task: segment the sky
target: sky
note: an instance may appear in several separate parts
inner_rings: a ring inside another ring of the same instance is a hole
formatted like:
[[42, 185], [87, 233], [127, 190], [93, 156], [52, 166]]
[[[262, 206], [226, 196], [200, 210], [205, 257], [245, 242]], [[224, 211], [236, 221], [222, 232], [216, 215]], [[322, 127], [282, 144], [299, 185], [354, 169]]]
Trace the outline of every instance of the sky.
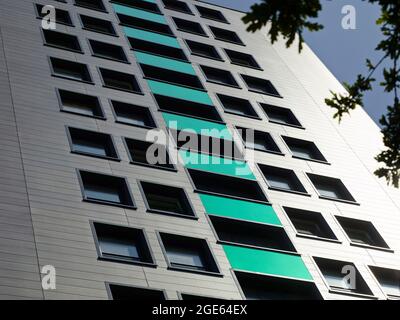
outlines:
[[[381, 35], [379, 27], [375, 22], [380, 13], [379, 6], [371, 4], [365, 1], [357, 0], [320, 0], [323, 7], [317, 20], [320, 24], [324, 25], [324, 30], [317, 32], [306, 32], [304, 36], [307, 43], [316, 54], [336, 77], [341, 82], [353, 83], [359, 73], [367, 75], [368, 71], [365, 65], [365, 60], [368, 58], [374, 63], [380, 60], [383, 54], [374, 50], [381, 39]], [[383, 88], [378, 84], [383, 80], [382, 73], [382, 68], [376, 71], [375, 77], [377, 80], [373, 92], [366, 93], [364, 101], [364, 108], [370, 116], [377, 124], [382, 114], [386, 113], [387, 106], [393, 103], [393, 97], [389, 94], [384, 92]], [[346, 5], [350, 5], [354, 6], [356, 14], [356, 30], [346, 30], [342, 28], [342, 8]], [[207, 0], [208, 2], [244, 11], [248, 11], [250, 6], [258, 0]]]

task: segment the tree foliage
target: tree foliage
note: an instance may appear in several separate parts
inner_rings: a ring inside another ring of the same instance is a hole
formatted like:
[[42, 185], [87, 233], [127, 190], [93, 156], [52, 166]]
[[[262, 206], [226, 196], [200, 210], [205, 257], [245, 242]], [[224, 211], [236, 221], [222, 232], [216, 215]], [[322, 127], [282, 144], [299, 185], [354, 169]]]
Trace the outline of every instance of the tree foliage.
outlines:
[[[388, 94], [393, 94], [394, 98], [393, 105], [387, 107], [387, 113], [379, 120], [382, 126], [383, 140], [386, 149], [376, 156], [376, 160], [381, 164], [381, 168], [375, 171], [376, 176], [386, 178], [387, 182], [398, 188], [400, 179], [400, 105], [398, 93], [400, 88], [400, 0], [360, 0], [379, 5], [381, 9], [381, 15], [376, 22], [380, 27], [383, 38], [374, 49], [382, 53], [382, 58], [374, 64], [368, 58], [366, 62], [367, 71], [365, 75], [359, 74], [353, 84], [343, 83], [348, 94], [342, 94], [331, 92], [332, 97], [325, 99], [326, 104], [335, 110], [334, 118], [341, 120], [345, 114], [348, 114], [359, 106], [363, 106], [363, 100], [365, 92], [373, 90], [372, 85], [376, 80], [372, 77], [384, 61], [390, 61], [390, 67], [382, 70], [384, 80], [380, 84]], [[270, 22], [268, 34], [273, 44], [281, 35], [286, 41], [286, 46], [290, 48], [297, 36], [299, 40], [299, 52], [304, 42], [303, 33], [305, 29], [314, 32], [321, 30], [324, 26], [314, 22], [322, 8], [320, 0], [262, 0], [262, 2], [253, 5], [250, 12], [243, 17], [243, 21], [248, 25], [247, 30], [251, 32], [257, 31]]]

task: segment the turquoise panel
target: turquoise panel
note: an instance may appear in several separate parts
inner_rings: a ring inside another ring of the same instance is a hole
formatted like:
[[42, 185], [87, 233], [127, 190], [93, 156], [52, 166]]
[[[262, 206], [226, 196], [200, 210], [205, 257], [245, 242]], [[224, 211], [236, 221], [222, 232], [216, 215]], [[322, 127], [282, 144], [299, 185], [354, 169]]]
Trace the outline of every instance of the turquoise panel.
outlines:
[[232, 136], [228, 129], [225, 125], [198, 119], [167, 113], [162, 113], [164, 119], [168, 127], [172, 129], [189, 131], [195, 133], [209, 136], [222, 139], [232, 140]]
[[196, 75], [195, 71], [190, 63], [187, 63], [175, 60], [154, 55], [146, 53], [136, 51], [135, 54], [136, 57], [139, 62], [145, 64], [155, 66], [157, 67], [175, 71], [184, 73], [192, 75]]
[[263, 223], [281, 226], [282, 225], [274, 210], [271, 206], [263, 204], [241, 200], [234, 199], [211, 195], [204, 194], [200, 194], [200, 198], [205, 209], [208, 214], [250, 221], [259, 223]]
[[164, 16], [158, 14], [152, 13], [138, 9], [133, 8], [117, 4], [112, 4], [113, 8], [116, 13], [118, 13], [134, 17], [141, 19], [148, 20], [157, 23], [163, 24], [167, 24], [166, 20], [165, 20]]
[[313, 280], [312, 277], [304, 263], [301, 256], [277, 252], [227, 245], [223, 245], [224, 250], [233, 269], [238, 270], [260, 273], [306, 280]]
[[246, 162], [213, 156], [182, 150], [179, 153], [183, 161], [184, 165], [188, 168], [206, 171], [221, 174], [247, 179], [256, 180], [256, 179], [250, 168]]
[[138, 39], [155, 43], [156, 44], [160, 44], [180, 49], [181, 48], [176, 38], [163, 35], [143, 30], [133, 28], [129, 27], [123, 27], [124, 33], [129, 37]]
[[213, 104], [207, 92], [197, 90], [183, 87], [166, 83], [156, 81], [152, 80], [147, 80], [152, 92], [156, 94], [172, 97], [184, 100], [186, 100], [213, 106]]

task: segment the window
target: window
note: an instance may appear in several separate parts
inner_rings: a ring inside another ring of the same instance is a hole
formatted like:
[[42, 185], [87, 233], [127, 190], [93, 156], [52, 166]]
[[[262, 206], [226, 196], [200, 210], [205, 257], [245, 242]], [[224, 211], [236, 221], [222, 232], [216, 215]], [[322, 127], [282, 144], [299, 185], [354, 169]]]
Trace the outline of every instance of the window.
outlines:
[[389, 247], [385, 241], [371, 222], [367, 221], [359, 220], [340, 216], [336, 216], [336, 218], [354, 245], [370, 246], [380, 248], [384, 248], [389, 249]]
[[224, 50], [226, 54], [229, 58], [232, 64], [243, 66], [260, 70], [262, 70], [252, 55], [244, 53], [226, 49], [224, 49]]
[[201, 82], [197, 76], [189, 74], [174, 71], [143, 64], [140, 64], [141, 68], [145, 77], [149, 79], [154, 79], [154, 80], [166, 82], [176, 84], [183, 86], [204, 90], [204, 88]]
[[223, 175], [209, 173], [197, 170], [189, 169], [188, 171], [192, 180], [196, 190], [200, 192], [225, 196], [259, 202], [268, 202], [267, 198], [256, 181]]
[[157, 4], [150, 1], [136, 0], [112, 0], [112, 2], [124, 5], [124, 6], [128, 6], [156, 13], [161, 14], [161, 12]]
[[172, 31], [168, 25], [163, 23], [159, 23], [131, 16], [121, 14], [117, 13], [117, 15], [121, 25], [122, 25], [135, 28], [143, 29], [152, 32], [163, 34], [170, 36], [174, 36], [173, 32]]
[[81, 129], [73, 128], [68, 128], [69, 138], [71, 146], [72, 152], [75, 153], [103, 158], [111, 160], [120, 160], [116, 151], [112, 137], [110, 135]]
[[200, 301], [198, 300], [213, 301], [217, 301], [225, 300], [221, 298], [217, 298], [211, 297], [203, 296], [191, 294], [181, 293], [180, 295], [182, 300], [187, 301], [193, 300]]
[[144, 230], [134, 228], [94, 222], [92, 223], [92, 227], [96, 243], [99, 259], [104, 260], [137, 264], [156, 265], [150, 251], [148, 242], [145, 235]]
[[269, 133], [251, 129], [240, 127], [237, 128], [245, 143], [246, 148], [253, 149], [259, 151], [276, 153], [281, 155], [281, 151]]
[[103, 12], [107, 12], [102, 0], [75, 0], [75, 5], [87, 8], [93, 10], [101, 11]]
[[124, 91], [130, 92], [138, 94], [142, 94], [139, 86], [134, 75], [128, 74], [107, 69], [99, 68], [100, 73], [103, 80], [104, 87]]
[[[131, 163], [135, 164], [164, 169], [171, 170], [175, 170], [175, 166], [172, 164], [169, 156], [165, 146], [145, 141], [137, 140], [133, 139], [125, 138], [128, 154], [130, 155]], [[147, 155], [148, 149], [149, 151], [149, 155]], [[154, 159], [151, 157], [154, 156]]]
[[195, 5], [202, 18], [213, 20], [225, 23], [229, 23], [228, 22], [225, 17], [220, 11], [209, 8], [204, 7]]
[[163, 3], [166, 9], [168, 9], [185, 13], [194, 15], [193, 14], [191, 10], [187, 4], [183, 1], [171, 0], [162, 0]]
[[385, 293], [390, 299], [400, 299], [400, 271], [398, 270], [384, 268], [372, 266], [369, 267], [378, 281], [382, 289]]
[[182, 19], [174, 17], [172, 18], [178, 30], [185, 32], [194, 34], [206, 37], [208, 37], [208, 36], [202, 27], [199, 23]]
[[93, 96], [59, 89], [57, 92], [59, 97], [60, 107], [62, 111], [101, 119], [105, 119], [100, 103], [98, 98]]
[[84, 15], [79, 15], [83, 26], [83, 29], [100, 33], [113, 36], [117, 36], [116, 32], [113, 25], [110, 21], [97, 18]]
[[89, 40], [89, 42], [93, 55], [93, 56], [117, 61], [127, 63], [129, 63], [124, 51], [122, 47], [119, 46], [93, 40]]
[[[338, 293], [354, 293], [359, 294], [372, 295], [371, 291], [364, 280], [359, 272], [353, 263], [322, 258], [314, 257], [316, 263], [327, 283], [332, 291]], [[351, 267], [355, 272], [355, 283], [351, 283], [347, 277], [348, 273], [343, 271], [343, 267]]]
[[134, 126], [148, 128], [155, 128], [157, 127], [149, 109], [146, 107], [139, 106], [121, 102], [115, 101], [111, 101], [112, 106], [115, 114], [116, 122]]
[[216, 263], [206, 240], [184, 236], [161, 233], [160, 234], [161, 243], [165, 251], [166, 256], [170, 269], [186, 271], [199, 272], [203, 273], [205, 272], [209, 274], [220, 275], [219, 269]]
[[303, 186], [293, 170], [281, 168], [260, 164], [259, 163], [259, 167], [268, 184], [270, 188], [274, 190], [291, 192], [303, 194], [307, 194], [307, 190]]
[[307, 175], [320, 195], [320, 198], [356, 203], [356, 201], [347, 189], [341, 180], [334, 178], [317, 175], [308, 173]]
[[302, 140], [285, 136], [282, 136], [283, 139], [292, 153], [294, 158], [296, 158], [321, 162], [327, 162], [326, 158], [322, 154], [317, 147], [313, 142], [309, 141]]
[[296, 229], [298, 235], [302, 236], [320, 238], [324, 239], [337, 240], [337, 238], [328, 224], [324, 218], [321, 213], [317, 212], [310, 211], [292, 208], [284, 207], [284, 209], [291, 222]]
[[[56, 12], [56, 23], [61, 24], [63, 24], [69, 26], [73, 26], [73, 23], [69, 14], [69, 12], [61, 9], [56, 8], [55, 10]], [[49, 12], [46, 9], [43, 13], [42, 11], [44, 7], [44, 5], [38, 4], [36, 4], [37, 16], [41, 19], [45, 17]]]
[[84, 200], [87, 201], [105, 204], [116, 205], [131, 208], [135, 208], [134, 204], [128, 185], [127, 180], [124, 178], [112, 176], [91, 172], [79, 171], [80, 180], [81, 178], [82, 191], [84, 195]]
[[236, 33], [232, 31], [215, 27], [211, 26], [210, 25], [210, 30], [211, 30], [214, 36], [217, 40], [219, 40], [236, 44], [244, 46], [244, 44]]
[[266, 249], [273, 249], [294, 252], [296, 251], [292, 243], [283, 228], [281, 227], [255, 223], [239, 220], [210, 215], [209, 217], [216, 232], [219, 241], [226, 243], [241, 245]]
[[225, 95], [220, 94], [216, 94], [223, 107], [225, 112], [241, 116], [244, 116], [259, 119], [259, 117], [249, 101], [244, 99]]
[[154, 95], [156, 101], [160, 110], [172, 113], [187, 115], [191, 117], [203, 119], [218, 122], [222, 122], [222, 118], [214, 106], [207, 105], [190, 101], [158, 95]]
[[191, 52], [191, 54], [207, 58], [216, 60], [223, 61], [221, 57], [216, 48], [210, 45], [190, 40], [185, 40], [187, 45], [189, 48]]
[[154, 43], [138, 39], [135, 39], [128, 37], [130, 44], [132, 49], [136, 51], [140, 51], [161, 56], [170, 58], [178, 60], [188, 61], [188, 60], [184, 52], [180, 49], [162, 45], [160, 44], [154, 45]]
[[235, 271], [235, 275], [247, 300], [322, 300], [322, 296], [314, 283], [305, 281], [260, 275], [244, 272]]
[[300, 123], [295, 116], [291, 110], [286, 108], [260, 103], [261, 108], [263, 109], [267, 116], [270, 122], [299, 128], [303, 128], [302, 127]]
[[210, 67], [206, 66], [200, 66], [208, 82], [225, 85], [228, 86], [239, 88], [239, 86], [232, 74], [228, 71], [220, 69]]
[[64, 33], [48, 30], [42, 29], [45, 42], [45, 45], [57, 48], [71, 51], [79, 53], [83, 53], [77, 37], [75, 36]]
[[162, 301], [166, 300], [164, 291], [159, 290], [155, 290], [144, 288], [140, 288], [129, 286], [114, 284], [107, 284], [108, 289], [111, 300], [121, 300], [144, 301]]
[[61, 59], [52, 57], [51, 56], [50, 61], [52, 69], [52, 75], [58, 77], [84, 82], [92, 84], [92, 79], [88, 69], [87, 65], [80, 63], [75, 62]]
[[195, 214], [192, 208], [186, 193], [184, 189], [170, 186], [161, 185], [153, 183], [145, 182], [141, 181], [140, 184], [146, 201], [148, 212], [168, 214], [178, 216], [191, 217], [195, 217]]
[[249, 91], [268, 95], [276, 96], [280, 97], [280, 95], [271, 82], [268, 80], [263, 79], [250, 76], [241, 74], [242, 77], [247, 86]]

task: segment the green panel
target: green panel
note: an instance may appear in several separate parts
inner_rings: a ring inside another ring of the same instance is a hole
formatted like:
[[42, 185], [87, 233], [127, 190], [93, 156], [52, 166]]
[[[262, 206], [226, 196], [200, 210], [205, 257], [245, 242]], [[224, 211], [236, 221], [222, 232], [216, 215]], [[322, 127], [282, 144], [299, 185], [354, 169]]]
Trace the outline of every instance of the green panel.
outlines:
[[165, 20], [164, 16], [157, 14], [125, 6], [117, 4], [113, 4], [113, 8], [116, 13], [118, 13], [134, 17], [141, 19], [148, 20], [157, 23], [163, 24], [167, 24], [166, 20]]
[[277, 252], [227, 245], [223, 245], [224, 250], [233, 269], [280, 276], [300, 279], [305, 280], [313, 280], [308, 270], [300, 256]]
[[124, 33], [129, 37], [138, 39], [155, 43], [156, 44], [160, 44], [180, 49], [181, 48], [176, 38], [163, 35], [143, 30], [133, 28], [129, 27], [123, 27]]
[[136, 51], [135, 54], [136, 57], [139, 62], [145, 64], [175, 71], [193, 75], [196, 75], [195, 71], [190, 63], [187, 63], [175, 60], [154, 55], [146, 53]]
[[208, 214], [218, 215], [219, 216], [228, 217], [250, 221], [281, 226], [281, 223], [274, 210], [271, 206], [263, 204], [240, 200], [233, 199], [212, 195], [200, 194], [200, 198], [205, 209]]
[[195, 169], [221, 174], [254, 180], [256, 179], [250, 168], [247, 163], [242, 161], [238, 161], [226, 158], [221, 158], [216, 156], [212, 156], [205, 154], [181, 150], [179, 153], [184, 164], [188, 168]]
[[169, 128], [177, 130], [183, 130], [188, 131], [199, 134], [223, 139], [232, 140], [232, 137], [226, 125], [216, 123], [183, 116], [167, 113], [162, 113], [163, 117]]
[[196, 90], [166, 83], [151, 80], [147, 80], [148, 83], [153, 93], [180, 99], [192, 101], [213, 106], [213, 104], [207, 92], [201, 91]]

